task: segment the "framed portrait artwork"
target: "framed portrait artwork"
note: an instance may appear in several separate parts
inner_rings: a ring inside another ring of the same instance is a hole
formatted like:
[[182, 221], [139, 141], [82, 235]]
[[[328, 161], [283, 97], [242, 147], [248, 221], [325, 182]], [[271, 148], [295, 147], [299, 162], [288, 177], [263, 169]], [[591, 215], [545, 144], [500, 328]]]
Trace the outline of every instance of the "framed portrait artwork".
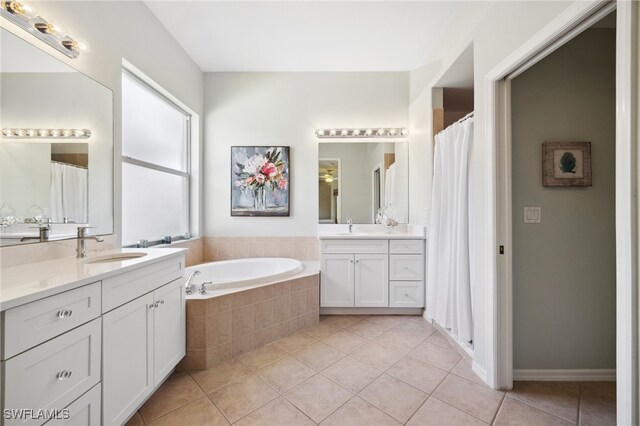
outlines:
[[591, 142], [544, 142], [542, 149], [543, 171], [543, 186], [548, 187], [583, 187], [592, 185], [591, 150]]

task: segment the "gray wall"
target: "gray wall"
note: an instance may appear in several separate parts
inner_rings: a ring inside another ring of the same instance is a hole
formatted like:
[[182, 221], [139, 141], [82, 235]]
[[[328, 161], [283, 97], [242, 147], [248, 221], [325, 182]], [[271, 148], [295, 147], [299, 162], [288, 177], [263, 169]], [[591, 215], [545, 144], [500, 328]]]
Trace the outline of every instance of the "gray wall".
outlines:
[[[513, 162], [514, 340], [514, 369], [562, 369], [615, 368], [615, 181], [615, 29], [590, 29], [515, 79], [512, 86], [513, 128]], [[541, 146], [544, 141], [590, 141], [592, 145], [593, 186], [585, 188], [546, 188], [542, 186]], [[523, 206], [540, 206], [542, 210], [542, 224], [523, 224]]]

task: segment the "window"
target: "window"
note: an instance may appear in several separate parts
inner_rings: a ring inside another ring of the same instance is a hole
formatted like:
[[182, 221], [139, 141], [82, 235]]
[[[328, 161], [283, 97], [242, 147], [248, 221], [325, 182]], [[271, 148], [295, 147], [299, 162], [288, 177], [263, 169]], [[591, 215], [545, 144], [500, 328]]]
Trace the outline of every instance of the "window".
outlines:
[[122, 79], [122, 242], [124, 246], [136, 244], [140, 240], [148, 240], [151, 244], [165, 237], [180, 238], [190, 230], [189, 222], [190, 152], [190, 115], [145, 83], [125, 70]]

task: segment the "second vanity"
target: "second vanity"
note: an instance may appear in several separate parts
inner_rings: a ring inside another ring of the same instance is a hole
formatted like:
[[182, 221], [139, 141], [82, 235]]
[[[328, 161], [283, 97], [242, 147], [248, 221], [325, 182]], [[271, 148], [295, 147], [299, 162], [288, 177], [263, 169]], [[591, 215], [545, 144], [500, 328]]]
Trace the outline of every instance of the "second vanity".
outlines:
[[424, 306], [425, 260], [425, 244], [424, 231], [422, 227], [403, 225], [390, 233], [378, 225], [355, 225], [351, 232], [343, 225], [320, 225], [318, 236], [321, 241], [321, 314], [387, 313], [419, 313]]
[[185, 305], [183, 283], [185, 249], [136, 249], [107, 252], [84, 259], [66, 258], [3, 269], [0, 287], [0, 373], [2, 424], [54, 424], [123, 425], [168, 376], [185, 354]]

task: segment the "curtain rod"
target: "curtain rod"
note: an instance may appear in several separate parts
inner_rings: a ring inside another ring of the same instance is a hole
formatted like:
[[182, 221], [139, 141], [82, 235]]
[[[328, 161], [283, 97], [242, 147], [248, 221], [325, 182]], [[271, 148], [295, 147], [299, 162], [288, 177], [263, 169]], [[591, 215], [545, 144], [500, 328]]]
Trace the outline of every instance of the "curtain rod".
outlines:
[[62, 162], [58, 161], [51, 160], [51, 163], [53, 163], [67, 166], [72, 167], [88, 170], [88, 167], [80, 166], [72, 164]]
[[434, 137], [434, 139], [436, 135], [441, 133], [454, 125], [462, 122], [470, 118], [474, 117], [474, 111], [472, 111], [448, 126], [444, 129], [437, 133]]

